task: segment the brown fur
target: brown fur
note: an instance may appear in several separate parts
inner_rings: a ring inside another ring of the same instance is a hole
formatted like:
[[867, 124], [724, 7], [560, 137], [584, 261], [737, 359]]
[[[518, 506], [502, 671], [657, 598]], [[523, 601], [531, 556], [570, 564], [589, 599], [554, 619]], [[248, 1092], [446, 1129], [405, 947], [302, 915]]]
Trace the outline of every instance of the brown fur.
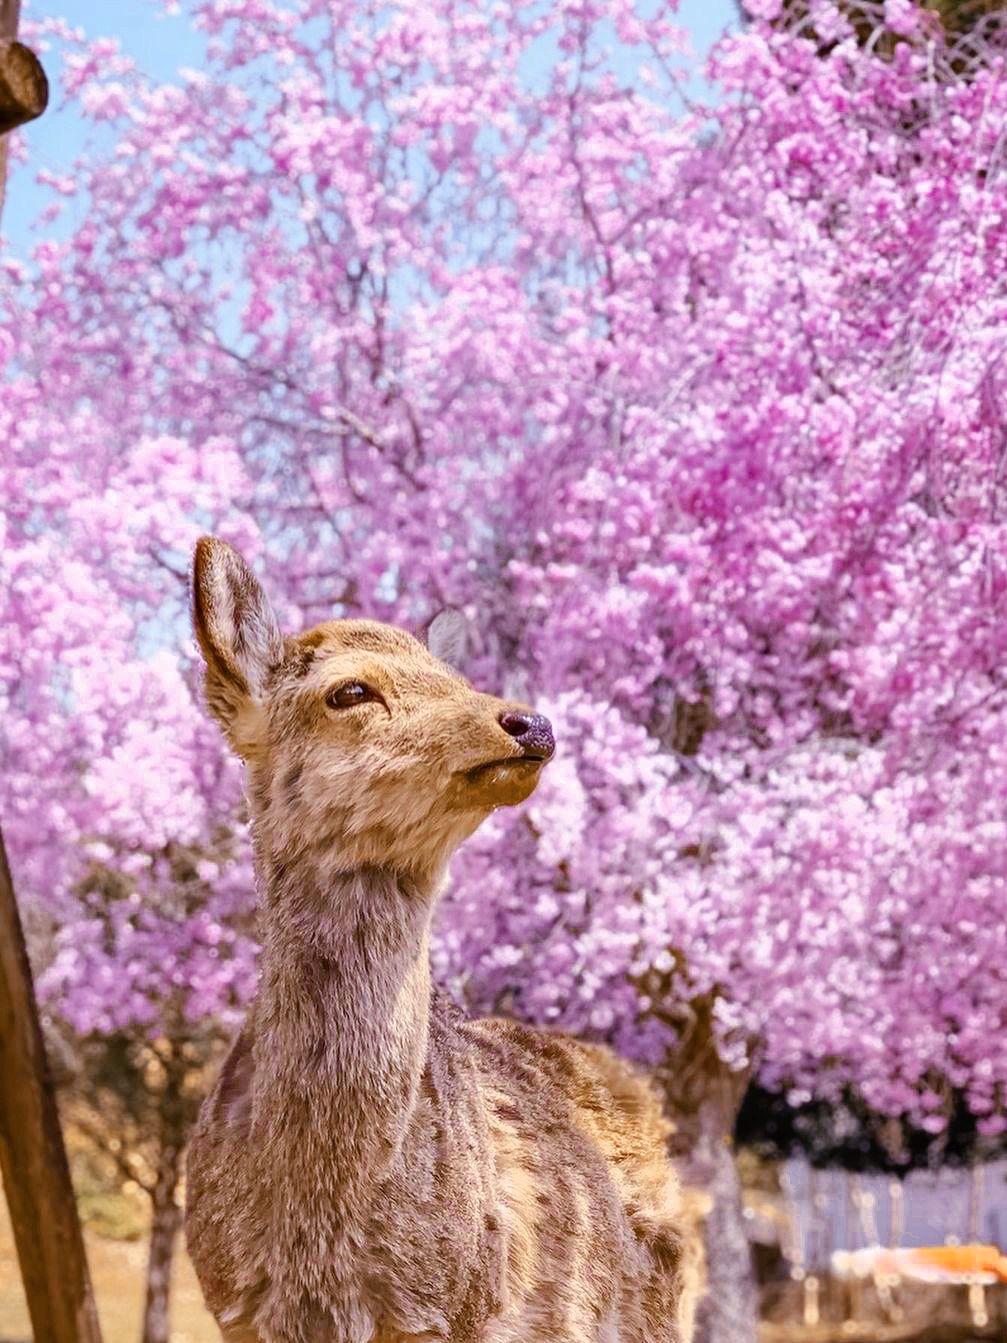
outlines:
[[[687, 1327], [677, 1183], [665, 1154], [667, 1127], [649, 1086], [607, 1050], [502, 1020], [468, 1021], [431, 987], [427, 945], [434, 902], [450, 854], [495, 806], [518, 803], [536, 786], [541, 762], [518, 761], [520, 747], [497, 720], [511, 705], [477, 692], [410, 635], [366, 621], [330, 622], [296, 639], [283, 639], [264, 595], [239, 555], [209, 538], [197, 548], [194, 611], [210, 705], [245, 762], [263, 904], [260, 990], [201, 1116], [189, 1153], [186, 1228], [190, 1252], [211, 1310], [232, 1343], [680, 1343]], [[381, 699], [344, 709], [327, 706], [326, 694], [347, 682], [365, 682]]]

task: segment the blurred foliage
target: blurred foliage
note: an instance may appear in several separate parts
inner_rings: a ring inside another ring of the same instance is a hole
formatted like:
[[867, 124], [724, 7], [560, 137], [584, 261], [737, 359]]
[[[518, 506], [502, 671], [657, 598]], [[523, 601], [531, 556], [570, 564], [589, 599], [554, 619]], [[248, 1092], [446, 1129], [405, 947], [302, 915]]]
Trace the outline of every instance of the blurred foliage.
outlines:
[[979, 1132], [977, 1117], [971, 1113], [962, 1094], [945, 1089], [940, 1115], [944, 1126], [939, 1132], [929, 1131], [905, 1116], [890, 1116], [873, 1111], [853, 1089], [847, 1088], [837, 1100], [813, 1099], [792, 1105], [785, 1096], [754, 1084], [749, 1087], [739, 1113], [735, 1134], [738, 1145], [751, 1151], [760, 1162], [774, 1162], [801, 1155], [817, 1168], [837, 1168], [856, 1173], [880, 1173], [902, 1177], [917, 1169], [932, 1169], [942, 1165], [965, 1166], [994, 1159], [1007, 1153], [1007, 1135], [987, 1136]]
[[79, 1214], [84, 1225], [105, 1239], [132, 1241], [140, 1239], [148, 1229], [150, 1217], [149, 1204], [143, 1192], [133, 1181], [125, 1181], [117, 1164], [92, 1139], [70, 1125], [66, 1129], [65, 1136]]

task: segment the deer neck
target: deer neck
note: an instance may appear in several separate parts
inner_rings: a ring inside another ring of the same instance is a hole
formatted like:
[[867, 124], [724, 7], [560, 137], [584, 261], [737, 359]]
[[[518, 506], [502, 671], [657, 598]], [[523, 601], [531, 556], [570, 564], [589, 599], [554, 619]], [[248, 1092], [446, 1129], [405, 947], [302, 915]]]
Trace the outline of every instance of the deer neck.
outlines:
[[306, 1220], [318, 1237], [339, 1239], [366, 1215], [371, 1189], [384, 1177], [401, 1146], [414, 1109], [427, 1054], [430, 1005], [429, 932], [433, 893], [381, 868], [331, 873], [306, 858], [274, 867], [263, 910], [261, 977], [255, 1008], [253, 1132], [270, 1167], [283, 1182], [277, 1197], [303, 1229]]

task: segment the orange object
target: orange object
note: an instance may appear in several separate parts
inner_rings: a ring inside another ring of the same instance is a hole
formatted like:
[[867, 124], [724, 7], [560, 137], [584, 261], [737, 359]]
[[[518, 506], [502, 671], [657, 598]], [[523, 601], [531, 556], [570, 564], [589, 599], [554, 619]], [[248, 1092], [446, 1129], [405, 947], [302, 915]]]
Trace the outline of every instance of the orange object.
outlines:
[[958, 1283], [1007, 1281], [1007, 1258], [996, 1245], [966, 1244], [893, 1249], [876, 1246], [849, 1252], [837, 1252], [833, 1257], [833, 1270], [840, 1276], [895, 1276], [931, 1282]]
[[1007, 1281], [1007, 1259], [995, 1245], [968, 1244], [913, 1248], [897, 1252], [908, 1261], [921, 1267], [927, 1267], [956, 1276], [973, 1276], [979, 1274], [990, 1274], [1000, 1281]]

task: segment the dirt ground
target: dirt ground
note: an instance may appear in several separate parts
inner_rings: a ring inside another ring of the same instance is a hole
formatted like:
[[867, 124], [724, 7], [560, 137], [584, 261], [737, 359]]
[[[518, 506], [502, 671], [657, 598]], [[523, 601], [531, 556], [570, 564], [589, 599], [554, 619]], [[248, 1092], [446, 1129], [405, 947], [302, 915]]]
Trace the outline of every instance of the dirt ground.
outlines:
[[[104, 1343], [136, 1343], [140, 1333], [145, 1261], [145, 1236], [134, 1240], [110, 1239], [86, 1229], [85, 1242], [100, 1315]], [[0, 1343], [31, 1343], [32, 1337], [6, 1205], [0, 1187]], [[202, 1303], [201, 1293], [181, 1241], [176, 1258], [172, 1299], [171, 1343], [220, 1343], [220, 1335]], [[842, 1343], [908, 1343], [907, 1329], [858, 1331], [855, 1326], [822, 1326], [819, 1330], [763, 1325], [761, 1343], [836, 1343], [841, 1337]], [[963, 1326], [926, 1332], [916, 1337], [919, 1343], [979, 1343], [983, 1340], [1004, 1341], [1003, 1325], [991, 1324], [989, 1330], [971, 1330]]]
[[[85, 1231], [87, 1254], [98, 1303], [104, 1343], [136, 1343], [140, 1333], [145, 1257], [144, 1240], [127, 1241], [107, 1239]], [[5, 1201], [0, 1196], [0, 1343], [30, 1343], [31, 1333]], [[172, 1303], [172, 1343], [219, 1343], [220, 1335], [203, 1305], [200, 1291], [190, 1264], [180, 1244], [176, 1265]]]

